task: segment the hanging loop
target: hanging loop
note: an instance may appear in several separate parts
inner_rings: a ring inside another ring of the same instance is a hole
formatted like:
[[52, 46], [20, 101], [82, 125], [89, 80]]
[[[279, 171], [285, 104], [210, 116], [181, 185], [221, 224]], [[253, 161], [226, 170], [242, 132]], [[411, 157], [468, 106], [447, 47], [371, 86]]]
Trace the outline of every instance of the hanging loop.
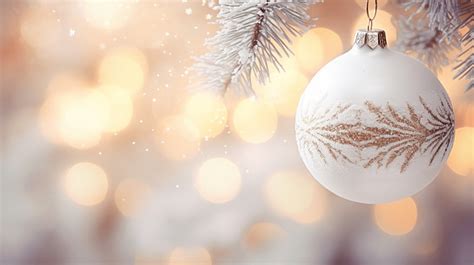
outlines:
[[370, 0], [367, 0], [366, 3], [366, 14], [368, 18], [367, 32], [368, 31], [372, 31], [373, 26], [373, 22], [377, 14], [378, 7], [378, 3], [377, 0], [375, 0], [375, 4], [374, 11], [373, 15], [370, 14], [369, 9], [369, 4]]

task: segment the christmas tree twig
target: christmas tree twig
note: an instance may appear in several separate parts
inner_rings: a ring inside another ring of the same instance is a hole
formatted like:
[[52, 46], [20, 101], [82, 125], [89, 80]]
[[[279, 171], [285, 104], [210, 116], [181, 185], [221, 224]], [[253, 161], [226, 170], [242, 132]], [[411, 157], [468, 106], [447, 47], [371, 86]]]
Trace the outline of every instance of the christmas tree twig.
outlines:
[[301, 35], [313, 23], [307, 12], [309, 5], [318, 1], [310, 1], [252, 0], [248, 1], [238, 0], [221, 0], [218, 5], [219, 13], [217, 19], [220, 29], [214, 36], [207, 40], [206, 44], [211, 51], [197, 59], [197, 63], [192, 68], [198, 73], [201, 81], [198, 86], [204, 89], [224, 93], [231, 87], [244, 94], [250, 95], [254, 93], [252, 89], [252, 79], [256, 79], [259, 83], [264, 83], [269, 79], [271, 66], [275, 67], [279, 71], [284, 69], [279, 60], [284, 55], [289, 56], [291, 51], [288, 45], [291, 41], [292, 36]]
[[409, 17], [400, 19], [399, 26], [401, 34], [397, 43], [398, 48], [404, 51], [415, 53], [419, 59], [423, 61], [434, 70], [437, 71], [442, 67], [450, 63], [448, 54], [451, 50], [458, 49], [460, 50], [457, 60], [458, 62], [454, 69], [455, 73], [453, 78], [462, 79], [467, 79], [469, 83], [466, 88], [468, 90], [474, 87], [474, 69], [473, 71], [474, 62], [472, 51], [473, 46], [472, 42], [474, 18], [474, 2], [470, 0], [401, 0], [402, 4], [406, 9], [415, 10]]

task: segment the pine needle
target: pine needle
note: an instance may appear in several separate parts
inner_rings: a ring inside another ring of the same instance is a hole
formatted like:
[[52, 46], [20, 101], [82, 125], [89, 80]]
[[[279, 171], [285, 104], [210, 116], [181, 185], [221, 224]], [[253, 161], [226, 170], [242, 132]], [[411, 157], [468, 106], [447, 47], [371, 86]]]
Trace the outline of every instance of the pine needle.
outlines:
[[230, 87], [240, 94], [253, 95], [252, 83], [253, 79], [263, 84], [269, 79], [272, 65], [279, 71], [284, 69], [279, 60], [284, 56], [293, 54], [288, 45], [293, 36], [301, 35], [311, 26], [313, 21], [307, 13], [309, 5], [320, 1], [298, 0], [293, 1], [273, 0], [221, 0], [218, 5], [219, 13], [217, 17], [217, 22], [220, 26], [220, 30], [212, 37], [206, 40], [206, 45], [210, 51], [198, 58], [192, 69], [197, 74], [200, 81], [195, 85], [199, 88], [224, 94]]

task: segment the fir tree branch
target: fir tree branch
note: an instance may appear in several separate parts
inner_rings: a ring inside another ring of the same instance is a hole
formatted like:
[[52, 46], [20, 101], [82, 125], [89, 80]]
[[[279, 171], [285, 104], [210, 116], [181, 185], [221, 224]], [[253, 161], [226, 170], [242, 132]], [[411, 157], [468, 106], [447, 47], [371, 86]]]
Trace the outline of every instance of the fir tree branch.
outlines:
[[426, 20], [419, 18], [415, 19], [413, 18], [399, 18], [398, 25], [399, 37], [395, 45], [396, 48], [410, 54], [414, 54], [417, 58], [423, 62], [437, 74], [442, 68], [450, 63], [449, 56], [449, 52], [459, 47], [459, 38], [445, 38], [445, 34], [439, 28], [430, 28]]
[[217, 17], [217, 22], [220, 26], [220, 30], [205, 42], [211, 51], [198, 58], [192, 70], [198, 74], [202, 81], [196, 85], [204, 89], [224, 93], [231, 87], [240, 93], [251, 95], [255, 92], [252, 89], [252, 79], [256, 79], [259, 83], [264, 83], [269, 79], [271, 66], [275, 67], [279, 71], [284, 70], [279, 60], [283, 55], [288, 56], [292, 53], [288, 45], [291, 41], [291, 36], [302, 35], [313, 22], [307, 13], [309, 5], [319, 1], [300, 0], [296, 1], [270, 0], [220, 0], [218, 5], [219, 13]]
[[[415, 12], [405, 20], [402, 18], [399, 24], [401, 31], [398, 43], [398, 47], [404, 51], [417, 53], [415, 54], [437, 72], [441, 66], [449, 64], [448, 53], [451, 49], [459, 49], [460, 52], [457, 59], [458, 63], [453, 70], [455, 71], [454, 79], [468, 79], [468, 84], [466, 90], [473, 88], [474, 84], [474, 77], [472, 47], [474, 16], [474, 2], [471, 0], [402, 0], [402, 4], [407, 10], [414, 8]], [[463, 34], [459, 33], [464, 29], [468, 30]]]

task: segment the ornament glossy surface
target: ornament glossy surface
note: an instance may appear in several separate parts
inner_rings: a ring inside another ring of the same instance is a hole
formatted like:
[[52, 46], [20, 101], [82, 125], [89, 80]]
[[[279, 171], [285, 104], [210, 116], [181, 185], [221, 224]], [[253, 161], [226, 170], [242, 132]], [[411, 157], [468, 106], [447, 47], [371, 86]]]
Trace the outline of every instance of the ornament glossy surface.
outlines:
[[454, 135], [454, 116], [450, 100], [444, 89], [433, 73], [420, 62], [405, 55], [386, 48], [377, 47], [373, 50], [367, 46], [361, 47], [355, 45], [352, 49], [330, 62], [317, 73], [309, 84], [300, 101], [296, 116], [296, 134], [299, 151], [306, 166], [310, 172], [324, 187], [343, 198], [362, 203], [383, 203], [413, 195], [431, 183], [438, 174], [447, 158], [452, 146]]

